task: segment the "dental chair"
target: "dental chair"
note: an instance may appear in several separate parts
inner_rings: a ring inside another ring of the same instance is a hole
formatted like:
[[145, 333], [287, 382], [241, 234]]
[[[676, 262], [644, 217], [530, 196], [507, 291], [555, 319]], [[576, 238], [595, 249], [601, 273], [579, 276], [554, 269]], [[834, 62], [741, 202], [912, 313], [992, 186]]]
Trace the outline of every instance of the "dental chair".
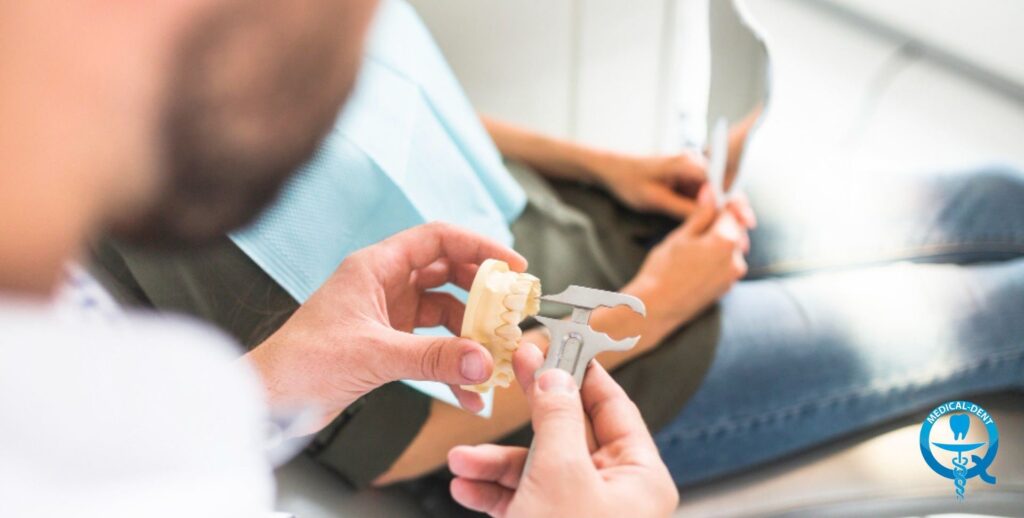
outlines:
[[[924, 462], [918, 444], [920, 427], [927, 408], [916, 414], [740, 474], [683, 489], [678, 516], [727, 517], [784, 516], [804, 517], [919, 516], [956, 513], [990, 516], [1024, 516], [1024, 392], [965, 397], [985, 407], [997, 421], [1001, 438], [998, 456], [988, 472], [997, 477], [997, 485], [987, 485], [976, 478], [969, 480], [966, 501], [954, 502], [953, 481], [936, 475]], [[709, 3], [710, 95], [696, 106], [680, 102], [675, 105], [668, 122], [672, 142], [701, 147], [706, 143], [706, 134], [719, 118], [737, 122], [754, 109], [768, 107], [769, 66], [767, 49], [749, 22], [741, 1], [713, 0]], [[277, 471], [279, 510], [294, 513], [298, 518], [359, 517], [426, 517], [425, 507], [433, 504], [419, 500], [414, 492], [398, 487], [357, 492], [345, 486], [342, 480], [309, 458], [301, 456]]]

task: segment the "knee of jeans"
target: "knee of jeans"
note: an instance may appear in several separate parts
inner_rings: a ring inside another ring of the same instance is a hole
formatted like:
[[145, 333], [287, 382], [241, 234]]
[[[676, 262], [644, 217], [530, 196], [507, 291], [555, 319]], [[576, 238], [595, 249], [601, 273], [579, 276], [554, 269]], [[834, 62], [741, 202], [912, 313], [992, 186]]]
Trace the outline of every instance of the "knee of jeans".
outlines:
[[960, 177], [956, 197], [961, 207], [977, 207], [986, 213], [1013, 221], [1021, 221], [1016, 216], [1024, 219], [1024, 171], [1010, 164], [992, 163], [974, 169], [968, 174]]
[[974, 174], [970, 175], [967, 188], [993, 196], [1000, 196], [1013, 195], [1017, 201], [1022, 201], [1020, 197], [1024, 192], [1024, 171], [1009, 163], [993, 162], [977, 168]]

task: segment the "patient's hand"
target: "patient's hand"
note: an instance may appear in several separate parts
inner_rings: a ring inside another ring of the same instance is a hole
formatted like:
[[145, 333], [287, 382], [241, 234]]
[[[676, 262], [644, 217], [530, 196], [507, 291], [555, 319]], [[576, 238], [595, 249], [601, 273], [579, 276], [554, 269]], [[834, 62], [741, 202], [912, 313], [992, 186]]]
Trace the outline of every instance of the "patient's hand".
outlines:
[[[580, 394], [571, 375], [559, 370], [546, 371], [535, 383], [532, 375], [543, 359], [536, 346], [524, 344], [515, 356], [515, 371], [530, 403], [535, 434], [534, 454], [524, 477], [523, 473], [527, 450], [523, 448], [488, 445], [454, 448], [449, 454], [449, 467], [456, 476], [451, 485], [452, 496], [464, 506], [498, 517], [556, 517], [575, 516], [598, 517], [640, 516], [647, 517], [670, 516], [678, 503], [678, 493], [636, 406], [597, 362], [589, 369]], [[588, 420], [592, 427], [596, 450], [588, 451]]]
[[637, 275], [622, 291], [638, 296], [645, 302], [648, 314], [644, 336], [656, 342], [682, 324], [688, 321], [728, 291], [732, 285], [746, 274], [747, 265], [744, 256], [749, 247], [748, 229], [755, 223], [744, 198], [740, 197], [729, 202], [723, 211], [717, 211], [712, 191], [706, 184], [700, 191], [695, 212], [650, 252]]
[[317, 405], [325, 412], [323, 426], [359, 397], [386, 383], [402, 379], [433, 380], [449, 384], [463, 406], [478, 412], [483, 406], [479, 395], [457, 387], [479, 383], [489, 378], [494, 363], [486, 348], [476, 342], [456, 337], [429, 337], [410, 334], [414, 328], [443, 325], [458, 336], [465, 306], [452, 295], [428, 290], [452, 282], [468, 290], [479, 264], [488, 257], [506, 261], [514, 271], [525, 271], [526, 261], [515, 252], [495, 242], [450, 225], [436, 223], [415, 227], [350, 255], [319, 290], [314, 293], [280, 329], [248, 355], [264, 379], [271, 405]]
[[706, 159], [695, 152], [664, 156], [639, 156], [595, 152], [589, 163], [595, 177], [626, 205], [637, 211], [658, 213], [681, 219], [691, 214], [696, 206], [696, 195], [705, 178]]

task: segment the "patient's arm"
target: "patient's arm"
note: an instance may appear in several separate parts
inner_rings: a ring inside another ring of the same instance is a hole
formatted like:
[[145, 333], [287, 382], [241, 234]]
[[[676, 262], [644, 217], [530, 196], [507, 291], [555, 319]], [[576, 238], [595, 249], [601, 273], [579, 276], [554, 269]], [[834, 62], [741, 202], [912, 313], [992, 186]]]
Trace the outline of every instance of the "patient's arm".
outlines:
[[703, 156], [695, 152], [656, 156], [634, 155], [596, 148], [544, 135], [494, 119], [482, 117], [483, 123], [502, 154], [506, 157], [526, 164], [548, 177], [603, 185], [626, 205], [638, 211], [660, 213], [682, 219], [693, 211], [696, 193], [705, 177], [705, 161]]
[[481, 115], [482, 122], [501, 153], [505, 157], [528, 165], [549, 177], [592, 183], [600, 182], [596, 172], [599, 162], [605, 159], [605, 152], [569, 141], [548, 136], [514, 125]]

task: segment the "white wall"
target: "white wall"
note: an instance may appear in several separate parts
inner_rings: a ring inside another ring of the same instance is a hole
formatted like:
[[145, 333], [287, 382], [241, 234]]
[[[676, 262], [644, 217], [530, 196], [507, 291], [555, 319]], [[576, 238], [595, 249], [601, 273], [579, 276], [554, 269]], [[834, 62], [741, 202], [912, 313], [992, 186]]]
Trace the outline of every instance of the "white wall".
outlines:
[[665, 24], [662, 18], [671, 0], [431, 0], [411, 0], [435, 36], [475, 105], [483, 112], [559, 135], [620, 149], [643, 152], [654, 150], [659, 124], [655, 123], [664, 103], [659, 85], [663, 72], [661, 64]]
[[[475, 105], [484, 112], [547, 132], [621, 150], [647, 152], [663, 149], [670, 66], [679, 55], [677, 36], [686, 31], [688, 6], [703, 0], [410, 0], [430, 27]], [[806, 0], [748, 0], [770, 38], [777, 41], [772, 119], [759, 136], [765, 146], [783, 157], [786, 171], [794, 169], [794, 158], [815, 151], [835, 156], [836, 145], [860, 157], [844, 161], [876, 167], [924, 168], [996, 158], [1024, 162], [1024, 148], [1019, 145], [1024, 126], [1023, 106], [927, 62], [912, 62], [886, 82], [898, 46], [807, 5]], [[1023, 77], [1024, 32], [1016, 27], [1024, 15], [1024, 0], [814, 0], [849, 5], [923, 37], [938, 39], [985, 65]]]
[[826, 0], [880, 20], [918, 38], [967, 58], [977, 64], [1007, 75], [1024, 84], [1024, 40], [1021, 36], [1021, 25], [1024, 21], [1024, 0], [1008, 0]]
[[575, 0], [410, 0], [431, 30], [475, 106], [482, 112], [559, 135], [569, 135], [570, 124], [569, 120], [572, 76], [575, 72], [572, 48]]

